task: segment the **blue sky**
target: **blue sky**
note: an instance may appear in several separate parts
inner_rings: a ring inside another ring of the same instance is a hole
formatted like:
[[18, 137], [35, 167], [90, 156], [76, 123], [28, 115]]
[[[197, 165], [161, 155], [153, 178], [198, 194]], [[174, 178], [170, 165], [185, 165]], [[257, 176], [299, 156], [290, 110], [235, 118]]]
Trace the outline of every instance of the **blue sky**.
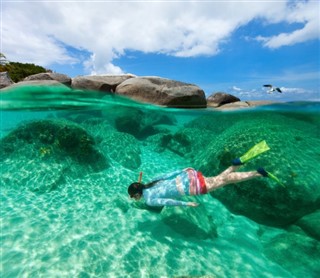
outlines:
[[[139, 76], [158, 76], [195, 84], [202, 88], [208, 96], [218, 90], [238, 96], [241, 100], [267, 99], [288, 101], [299, 100], [320, 100], [320, 51], [319, 40], [320, 36], [319, 1], [269, 0], [257, 1], [132, 1], [19, 1], [1, 0], [1, 51], [11, 61], [34, 63], [70, 76], [97, 74], [119, 74], [130, 73]], [[262, 85], [270, 83], [281, 88], [283, 93], [268, 94]]]

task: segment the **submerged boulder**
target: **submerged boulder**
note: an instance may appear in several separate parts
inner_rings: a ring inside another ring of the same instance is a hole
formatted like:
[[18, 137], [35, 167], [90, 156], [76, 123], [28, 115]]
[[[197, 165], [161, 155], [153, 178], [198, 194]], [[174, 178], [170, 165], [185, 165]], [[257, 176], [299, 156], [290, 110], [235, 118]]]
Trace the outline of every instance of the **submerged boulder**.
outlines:
[[263, 243], [263, 247], [264, 253], [267, 258], [281, 266], [283, 268], [289, 270], [293, 277], [318, 277], [320, 272], [319, 260], [320, 252], [320, 243], [316, 240], [307, 236], [302, 232], [298, 230], [293, 230], [295, 231], [284, 232], [270, 238]]
[[[203, 144], [203, 148], [198, 150], [198, 155], [194, 158], [193, 162], [205, 176], [215, 176], [231, 165], [232, 159], [240, 156], [258, 142], [266, 140], [271, 150], [246, 163], [240, 171], [252, 171], [262, 166], [279, 178], [285, 186], [281, 186], [271, 179], [261, 177], [248, 181], [227, 186], [212, 192], [212, 196], [224, 203], [232, 212], [244, 215], [259, 223], [270, 225], [288, 225], [320, 208], [320, 189], [318, 185], [320, 178], [318, 167], [318, 143], [316, 125], [304, 118], [299, 119], [285, 116], [280, 113], [262, 112], [251, 120], [249, 112], [245, 115], [235, 113], [229, 116], [229, 122], [233, 124], [223, 132], [219, 134], [207, 145]], [[301, 165], [300, 161], [309, 161], [307, 166]], [[214, 119], [220, 123], [217, 115]], [[206, 123], [202, 123], [198, 126], [202, 126]]]
[[2, 165], [1, 177], [5, 180], [5, 184], [17, 185], [16, 181], [17, 177], [23, 176], [24, 182], [20, 184], [27, 184], [31, 190], [43, 192], [55, 189], [66, 176], [77, 177], [90, 173], [101, 171], [108, 167], [108, 163], [104, 155], [97, 149], [93, 137], [89, 134], [80, 126], [70, 122], [61, 120], [40, 120], [27, 123], [22, 125], [10, 133], [1, 140], [0, 150], [0, 157]]
[[113, 132], [104, 136], [104, 138], [100, 145], [103, 152], [108, 158], [128, 169], [133, 170], [138, 169], [141, 165], [141, 152], [139, 143], [136, 138], [131, 135], [127, 133], [117, 132]]
[[158, 111], [155, 113], [148, 113], [140, 109], [136, 109], [131, 107], [130, 108], [124, 107], [119, 107], [117, 113], [115, 116], [114, 125], [118, 131], [128, 133], [132, 135], [138, 139], [144, 139], [159, 132], [162, 125], [173, 125], [176, 121], [174, 117], [169, 117], [166, 113]]
[[116, 93], [122, 95], [127, 96], [136, 100], [169, 107], [192, 108], [206, 108], [206, 101], [204, 91], [195, 85], [167, 79], [158, 77], [138, 77], [129, 79], [121, 83], [116, 89]]
[[305, 233], [313, 237], [318, 240], [320, 240], [320, 209], [310, 214], [305, 216], [297, 221], [295, 224], [301, 228], [302, 228]]
[[[217, 224], [213, 221], [213, 217], [209, 215], [204, 205], [196, 208], [189, 208], [177, 206], [174, 207], [166, 207], [161, 211], [161, 215], [162, 221], [177, 233], [183, 236], [198, 239], [211, 239], [217, 237]], [[195, 201], [201, 202], [201, 198], [193, 196], [193, 198], [189, 197], [189, 201]], [[188, 199], [183, 200], [188, 202]]]
[[204, 146], [208, 144], [214, 135], [213, 133], [204, 129], [188, 128], [186, 127], [181, 129], [174, 133], [170, 132], [171, 131], [159, 133], [155, 136], [151, 137], [149, 141], [154, 145], [157, 152], [162, 152], [166, 150], [169, 150], [178, 155], [185, 158], [191, 159], [195, 156], [197, 156], [198, 150], [201, 150]]

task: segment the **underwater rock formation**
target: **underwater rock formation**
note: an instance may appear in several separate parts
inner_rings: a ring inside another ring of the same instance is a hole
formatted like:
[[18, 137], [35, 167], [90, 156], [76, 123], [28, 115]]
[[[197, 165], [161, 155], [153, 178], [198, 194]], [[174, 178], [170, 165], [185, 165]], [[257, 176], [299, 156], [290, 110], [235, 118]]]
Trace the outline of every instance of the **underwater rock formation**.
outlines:
[[108, 162], [109, 161], [130, 170], [135, 170], [141, 166], [141, 155], [140, 142], [134, 136], [127, 132], [119, 132], [109, 121], [104, 119], [100, 117], [89, 117], [87, 120], [82, 122], [82, 126], [95, 138], [96, 145], [103, 155], [108, 158]]
[[[275, 262], [280, 265], [285, 269], [289, 270], [296, 277], [318, 277], [319, 273], [319, 262], [320, 246], [319, 241], [309, 237], [302, 232], [297, 229], [294, 229], [287, 232], [278, 234], [263, 244], [264, 252], [269, 259]], [[297, 258], [300, 261], [297, 264]]]
[[162, 152], [168, 150], [186, 159], [191, 159], [198, 155], [198, 150], [200, 150], [212, 140], [213, 133], [204, 129], [200, 130], [196, 128], [190, 128], [186, 127], [179, 130], [173, 133], [168, 131], [164, 131], [153, 136], [147, 139], [149, 143], [153, 145], [155, 151]]
[[141, 164], [141, 159], [140, 155], [141, 153], [140, 146], [135, 137], [127, 133], [116, 132], [106, 134], [104, 140], [100, 144], [102, 150], [105, 155], [117, 163], [121, 164], [124, 167], [128, 169], [134, 170], [139, 168]]
[[318, 209], [318, 210], [310, 214], [305, 216], [298, 220], [295, 224], [298, 226], [307, 234], [318, 240], [320, 240], [320, 209]]
[[[262, 140], [266, 140], [271, 150], [245, 165], [241, 171], [254, 170], [261, 166], [273, 173], [285, 184], [284, 188], [272, 180], [264, 178], [249, 181], [217, 190], [212, 195], [220, 200], [234, 212], [243, 214], [260, 223], [269, 224], [288, 225], [301, 217], [312, 212], [320, 206], [320, 190], [314, 182], [319, 179], [319, 171], [317, 171], [317, 152], [316, 131], [312, 124], [302, 121], [293, 120], [282, 115], [262, 113], [256, 120], [239, 121], [219, 136], [201, 152], [197, 159], [197, 165], [201, 165], [201, 170], [207, 175], [213, 175], [229, 166], [232, 159], [241, 155], [253, 145]], [[308, 168], [298, 163], [302, 158], [316, 163], [310, 163]], [[291, 122], [294, 128], [285, 130], [281, 127]], [[253, 186], [257, 190], [252, 190]]]
[[164, 113], [147, 113], [138, 109], [122, 107], [119, 107], [117, 113], [115, 117], [115, 126], [117, 130], [121, 132], [125, 132], [133, 135], [138, 139], [143, 139], [147, 137], [155, 134], [161, 131], [161, 125], [172, 125], [176, 122], [174, 117], [170, 117]]
[[[254, 145], [262, 140], [266, 140], [271, 150], [252, 160], [242, 167], [241, 171], [252, 171], [261, 166], [277, 176], [285, 184], [285, 188], [270, 179], [260, 178], [219, 189], [213, 192], [213, 196], [225, 204], [232, 212], [244, 215], [259, 223], [270, 225], [288, 225], [320, 208], [320, 189], [314, 182], [320, 179], [317, 167], [318, 144], [317, 139], [317, 127], [308, 118], [294, 119], [279, 113], [260, 112], [253, 120], [249, 111], [246, 115], [242, 112], [240, 120], [236, 113], [226, 115], [223, 113], [210, 116], [204, 116], [192, 122], [174, 134], [165, 134], [161, 136], [151, 138], [159, 147], [164, 144], [163, 148], [167, 148], [180, 155], [190, 160], [190, 165], [203, 172], [204, 176], [215, 176], [231, 165], [232, 159], [240, 156]], [[300, 164], [301, 159], [315, 162], [306, 167]], [[290, 129], [283, 130], [283, 126], [290, 126]], [[252, 190], [253, 186], [257, 190]]]
[[[161, 215], [162, 221], [177, 233], [182, 235], [186, 237], [191, 237], [197, 239], [211, 239], [217, 237], [217, 226], [212, 219], [213, 217], [208, 215], [206, 210], [204, 206], [202, 208], [201, 206], [197, 209], [192, 209], [186, 210], [186, 207], [166, 207], [162, 210]], [[190, 198], [190, 201], [194, 201], [195, 198]]]
[[[43, 192], [55, 189], [66, 176], [77, 177], [82, 176], [88, 173], [98, 172], [108, 167], [108, 163], [104, 155], [97, 149], [93, 137], [89, 134], [80, 126], [70, 122], [62, 120], [39, 120], [28, 123], [22, 125], [1, 139], [0, 152], [0, 157], [2, 164], [2, 177], [6, 180], [6, 184], [18, 185], [20, 182], [16, 180], [17, 176], [22, 176], [25, 185], [27, 183], [30, 190]], [[38, 169], [33, 172], [32, 169]]]

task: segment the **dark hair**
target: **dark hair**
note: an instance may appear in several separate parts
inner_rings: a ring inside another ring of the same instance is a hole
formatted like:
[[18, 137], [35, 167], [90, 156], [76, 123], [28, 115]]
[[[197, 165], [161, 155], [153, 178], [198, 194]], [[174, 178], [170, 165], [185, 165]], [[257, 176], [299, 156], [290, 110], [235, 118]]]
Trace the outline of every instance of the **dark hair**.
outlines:
[[130, 184], [128, 188], [128, 195], [129, 193], [130, 197], [132, 197], [136, 194], [138, 193], [138, 194], [142, 195], [142, 190], [144, 189], [144, 185], [142, 183], [134, 182], [135, 183]]
[[132, 198], [135, 194], [139, 193], [138, 194], [142, 195], [143, 191], [144, 190], [142, 189], [149, 188], [155, 185], [159, 180], [155, 180], [157, 181], [153, 181], [145, 185], [141, 183], [137, 182], [135, 182], [129, 185], [128, 189], [128, 193]]

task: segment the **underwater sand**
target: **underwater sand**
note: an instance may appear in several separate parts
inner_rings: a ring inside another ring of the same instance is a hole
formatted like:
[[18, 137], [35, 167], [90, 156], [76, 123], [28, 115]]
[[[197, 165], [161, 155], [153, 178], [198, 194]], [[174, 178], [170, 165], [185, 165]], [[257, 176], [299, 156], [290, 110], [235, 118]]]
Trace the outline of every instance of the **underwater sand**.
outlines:
[[[38, 91], [35, 96], [29, 90], [18, 89], [1, 97], [1, 199], [0, 214], [1, 226], [0, 277], [7, 277], [312, 277], [320, 277], [320, 179], [319, 162], [320, 156], [319, 111], [320, 103], [287, 103], [231, 112], [218, 112], [210, 109], [196, 110], [166, 109], [138, 103], [113, 96], [106, 96], [97, 100], [88, 94], [68, 95], [52, 89], [50, 98]], [[266, 140], [271, 150], [248, 163], [242, 170], [253, 170], [262, 165], [284, 182], [284, 187], [269, 179], [261, 178], [219, 189], [212, 194], [188, 198], [201, 203], [199, 207], [168, 207], [161, 209], [150, 209], [141, 202], [134, 202], [127, 197], [127, 186], [138, 178], [139, 172], [143, 170], [143, 181], [147, 182], [157, 176], [173, 170], [192, 167], [202, 171], [205, 176], [215, 175], [229, 166], [232, 159], [239, 156], [261, 140]]]

